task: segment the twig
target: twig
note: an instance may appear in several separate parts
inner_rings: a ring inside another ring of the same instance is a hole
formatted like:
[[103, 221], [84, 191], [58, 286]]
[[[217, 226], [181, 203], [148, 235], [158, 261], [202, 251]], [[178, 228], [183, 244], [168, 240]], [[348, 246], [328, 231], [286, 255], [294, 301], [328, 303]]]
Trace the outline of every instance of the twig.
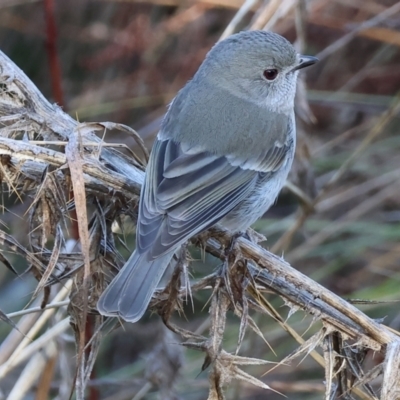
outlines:
[[18, 317], [24, 315], [30, 314], [31, 313], [42, 312], [45, 310], [55, 308], [60, 308], [69, 304], [70, 300], [64, 300], [66, 301], [52, 302], [52, 303], [45, 306], [44, 308], [40, 307], [35, 307], [15, 312], [7, 314], [7, 317], [10, 318]]

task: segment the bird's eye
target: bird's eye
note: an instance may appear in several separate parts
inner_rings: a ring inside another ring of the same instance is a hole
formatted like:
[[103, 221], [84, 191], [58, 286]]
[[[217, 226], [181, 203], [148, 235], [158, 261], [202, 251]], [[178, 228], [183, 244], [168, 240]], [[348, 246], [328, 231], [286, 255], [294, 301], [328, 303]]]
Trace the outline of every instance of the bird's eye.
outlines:
[[263, 74], [266, 79], [270, 81], [271, 81], [275, 80], [278, 75], [278, 70], [276, 69], [266, 69]]

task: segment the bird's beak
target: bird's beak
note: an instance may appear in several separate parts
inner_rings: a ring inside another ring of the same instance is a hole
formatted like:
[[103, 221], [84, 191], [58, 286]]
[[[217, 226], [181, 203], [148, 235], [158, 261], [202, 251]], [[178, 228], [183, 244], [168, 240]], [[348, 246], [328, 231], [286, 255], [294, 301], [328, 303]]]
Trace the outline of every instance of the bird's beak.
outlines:
[[299, 70], [301, 69], [312, 65], [319, 61], [318, 58], [312, 56], [300, 55], [299, 60], [299, 64], [291, 70], [294, 71]]

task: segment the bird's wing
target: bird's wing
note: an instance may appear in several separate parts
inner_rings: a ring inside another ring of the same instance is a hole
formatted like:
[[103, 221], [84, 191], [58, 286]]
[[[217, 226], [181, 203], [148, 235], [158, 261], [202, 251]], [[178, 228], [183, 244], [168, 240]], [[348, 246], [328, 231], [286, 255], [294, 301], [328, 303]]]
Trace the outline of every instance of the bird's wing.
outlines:
[[207, 152], [188, 149], [172, 140], [156, 140], [152, 150], [150, 161], [146, 173], [146, 177], [142, 191], [139, 209], [139, 217], [137, 229], [137, 249], [140, 253], [147, 252], [151, 258], [156, 258], [168, 252], [174, 247], [183, 243], [191, 237], [215, 224], [251, 193], [260, 176], [264, 176], [272, 173], [281, 166], [285, 159], [287, 148], [280, 146], [265, 153], [264, 160], [259, 159], [251, 166], [250, 161], [237, 159], [232, 156], [228, 157], [219, 157]]

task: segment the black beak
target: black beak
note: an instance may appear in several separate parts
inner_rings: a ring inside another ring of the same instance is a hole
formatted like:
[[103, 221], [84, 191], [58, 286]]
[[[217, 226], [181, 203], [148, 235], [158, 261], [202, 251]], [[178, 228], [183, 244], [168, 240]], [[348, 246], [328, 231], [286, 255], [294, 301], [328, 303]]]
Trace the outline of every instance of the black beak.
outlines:
[[318, 58], [312, 56], [300, 55], [300, 59], [299, 63], [296, 67], [291, 70], [294, 71], [299, 70], [301, 69], [312, 65], [319, 61]]

